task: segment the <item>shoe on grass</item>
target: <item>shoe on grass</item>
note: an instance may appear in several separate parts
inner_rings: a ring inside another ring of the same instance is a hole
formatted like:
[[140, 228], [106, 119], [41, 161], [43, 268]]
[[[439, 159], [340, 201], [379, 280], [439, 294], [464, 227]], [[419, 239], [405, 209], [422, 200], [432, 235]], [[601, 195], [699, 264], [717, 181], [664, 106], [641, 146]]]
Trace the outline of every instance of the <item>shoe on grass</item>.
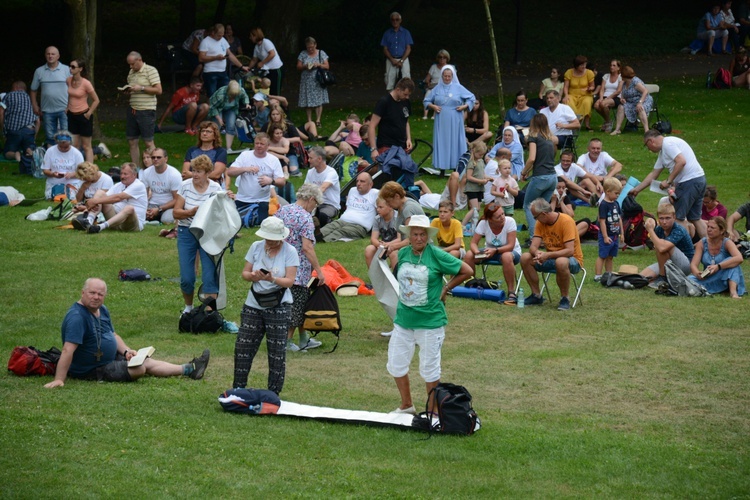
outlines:
[[300, 347], [296, 344], [294, 342], [288, 341], [286, 346], [286, 350], [292, 352], [298, 352], [300, 351]]
[[558, 310], [562, 311], [569, 310], [570, 308], [570, 302], [568, 297], [562, 297], [560, 301], [558, 306]]
[[232, 322], [233, 321], [224, 320], [223, 322], [222, 329], [223, 331], [228, 333], [237, 334], [239, 330], [239, 329], [236, 323]]
[[308, 350], [320, 347], [322, 344], [322, 342], [317, 340], [313, 338], [309, 338], [307, 342], [304, 346], [300, 344], [300, 350]]
[[544, 300], [544, 299], [541, 294], [539, 295], [535, 295], [533, 294], [528, 297], [525, 298], [524, 302], [524, 306], [528, 306], [539, 305], [543, 304]]
[[209, 349], [205, 349], [200, 357], [192, 359], [191, 363], [193, 366], [193, 370], [189, 376], [191, 379], [198, 380], [202, 378], [207, 367], [209, 362], [210, 353]]
[[87, 226], [86, 232], [89, 234], [96, 234], [101, 232], [101, 230], [100, 226], [94, 224]]
[[88, 219], [86, 214], [82, 214], [72, 220], [71, 223], [74, 229], [83, 231], [87, 231], [91, 224]]
[[393, 333], [393, 329], [392, 331], [386, 332], [382, 332], [379, 334], [383, 337], [391, 337]]
[[658, 289], [661, 283], [667, 283], [666, 277], [662, 275], [658, 276], [648, 284], [649, 287], [653, 289]]
[[97, 147], [101, 150], [101, 155], [104, 159], [108, 159], [112, 158], [112, 154], [108, 147], [107, 147], [105, 143], [101, 142], [100, 142]]
[[413, 405], [405, 409], [402, 409], [399, 407], [389, 413], [398, 414], [405, 414], [416, 415], [416, 411], [414, 406]]

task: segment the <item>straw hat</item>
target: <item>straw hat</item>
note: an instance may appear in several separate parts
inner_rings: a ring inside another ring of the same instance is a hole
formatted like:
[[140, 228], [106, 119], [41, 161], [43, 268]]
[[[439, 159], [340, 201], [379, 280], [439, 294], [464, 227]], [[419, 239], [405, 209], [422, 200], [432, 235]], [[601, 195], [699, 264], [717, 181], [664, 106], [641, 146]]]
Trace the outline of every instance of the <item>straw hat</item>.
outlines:
[[638, 274], [638, 267], [634, 265], [630, 265], [624, 264], [620, 266], [618, 270], [618, 274]]
[[410, 228], [415, 227], [426, 228], [429, 239], [433, 239], [436, 235], [439, 229], [431, 226], [429, 218], [425, 215], [413, 215], [410, 219], [408, 225], [399, 225], [399, 231], [407, 237], [409, 237], [411, 232]]
[[282, 220], [274, 216], [271, 216], [262, 221], [260, 228], [256, 233], [257, 236], [266, 240], [277, 241], [283, 240], [290, 234], [290, 230], [285, 226]]

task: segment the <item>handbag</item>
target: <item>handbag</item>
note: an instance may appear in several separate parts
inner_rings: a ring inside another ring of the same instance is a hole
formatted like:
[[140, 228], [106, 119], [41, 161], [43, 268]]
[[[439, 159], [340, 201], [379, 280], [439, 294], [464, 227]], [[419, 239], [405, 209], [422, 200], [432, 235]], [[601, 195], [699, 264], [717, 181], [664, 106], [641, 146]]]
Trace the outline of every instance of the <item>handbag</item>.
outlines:
[[261, 293], [257, 292], [251, 286], [251, 291], [255, 299], [260, 307], [265, 308], [273, 308], [278, 306], [281, 302], [285, 293], [286, 289], [284, 288], [280, 288], [274, 291], [265, 293]]
[[661, 119], [652, 125], [652, 128], [656, 129], [663, 135], [672, 133], [672, 127], [671, 123], [666, 115], [662, 115]]
[[[179, 331], [182, 333], [191, 333], [195, 334], [202, 333], [216, 333], [222, 329], [224, 322], [224, 318], [216, 309], [216, 300], [212, 298], [190, 311], [182, 314], [179, 321]], [[208, 310], [209, 306], [212, 309]]]
[[[332, 85], [336, 84], [336, 79], [333, 73], [329, 70], [319, 67], [317, 70], [315, 78], [321, 87], [325, 88]], [[322, 64], [322, 56], [319, 50], [319, 60]]]

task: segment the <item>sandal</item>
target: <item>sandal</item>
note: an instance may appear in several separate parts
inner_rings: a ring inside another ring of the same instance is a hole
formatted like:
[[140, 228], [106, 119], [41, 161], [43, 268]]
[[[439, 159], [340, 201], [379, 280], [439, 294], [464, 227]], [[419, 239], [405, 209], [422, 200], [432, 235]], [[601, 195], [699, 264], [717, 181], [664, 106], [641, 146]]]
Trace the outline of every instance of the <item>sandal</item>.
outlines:
[[609, 134], [612, 136], [619, 135], [621, 134], [621, 131], [619, 130], [615, 130]]
[[506, 305], [517, 305], [517, 296], [515, 293], [511, 292], [512, 293], [509, 293], [508, 299], [504, 301], [505, 306]]

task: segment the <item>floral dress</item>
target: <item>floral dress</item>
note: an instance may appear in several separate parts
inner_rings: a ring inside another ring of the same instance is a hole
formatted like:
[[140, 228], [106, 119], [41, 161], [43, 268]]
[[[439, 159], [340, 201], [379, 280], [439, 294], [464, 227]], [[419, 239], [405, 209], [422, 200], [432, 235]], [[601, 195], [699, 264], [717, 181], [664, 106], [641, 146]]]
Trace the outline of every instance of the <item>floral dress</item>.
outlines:
[[318, 50], [315, 55], [311, 56], [307, 51], [303, 51], [299, 54], [298, 59], [302, 63], [305, 68], [301, 74], [300, 82], [299, 101], [298, 106], [304, 108], [311, 108], [323, 105], [329, 103], [328, 90], [320, 86], [316, 79], [317, 68], [307, 69], [311, 63], [321, 63], [329, 59], [327, 55], [323, 50]]
[[[629, 85], [623, 87], [621, 94], [621, 98], [625, 99], [624, 111], [628, 121], [632, 123], [636, 122], [638, 118], [636, 107], [642, 95], [640, 91], [636, 87], [639, 83], [643, 85], [643, 81], [637, 77], [633, 77]], [[653, 106], [653, 97], [649, 94], [643, 103], [643, 107], [647, 117]]]

